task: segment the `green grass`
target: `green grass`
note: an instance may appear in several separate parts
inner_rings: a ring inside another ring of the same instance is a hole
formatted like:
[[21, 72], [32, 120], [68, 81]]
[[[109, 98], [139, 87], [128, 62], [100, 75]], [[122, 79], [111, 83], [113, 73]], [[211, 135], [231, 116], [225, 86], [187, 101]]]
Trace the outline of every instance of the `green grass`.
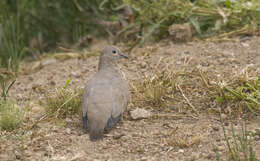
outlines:
[[67, 88], [68, 84], [71, 81], [67, 80], [66, 84], [63, 88], [59, 89], [56, 89], [56, 93], [55, 91], [54, 95], [48, 96], [46, 98], [46, 106], [45, 104], [46, 114], [51, 117], [62, 118], [63, 118], [70, 115], [77, 114], [80, 110], [82, 101], [81, 97], [82, 95], [82, 91], [80, 90], [72, 90]]
[[17, 129], [22, 124], [24, 113], [24, 109], [18, 106], [15, 102], [10, 100], [6, 101], [1, 99], [0, 102], [0, 128], [3, 130], [11, 131]]
[[[20, 18], [18, 14], [15, 16], [11, 16], [9, 12], [5, 12], [6, 8], [4, 9], [2, 8], [0, 16], [0, 86], [2, 91], [1, 92], [1, 96], [5, 101], [7, 98], [9, 89], [10, 89], [15, 82], [15, 78], [16, 79], [19, 66], [19, 63], [24, 53], [25, 43], [25, 39], [24, 41], [23, 36]], [[0, 1], [0, 5], [1, 7], [1, 3]]]
[[[231, 123], [231, 135], [232, 135], [231, 139], [229, 138], [228, 137], [227, 131], [223, 122], [221, 118], [221, 124], [223, 131], [225, 139], [226, 145], [230, 160], [235, 161], [256, 161], [255, 151], [253, 147], [253, 135], [247, 128], [246, 123], [243, 124], [241, 128], [241, 133], [239, 133], [239, 134], [235, 132], [233, 123]], [[217, 157], [217, 160], [219, 161], [221, 160], [220, 157]]]
[[226, 86], [222, 87], [219, 88], [219, 96], [216, 96], [217, 101], [220, 103], [231, 102], [235, 103], [239, 103], [241, 104], [247, 109], [253, 113], [260, 113], [260, 78], [258, 77], [255, 78], [250, 80], [243, 81], [241, 80], [237, 80]]

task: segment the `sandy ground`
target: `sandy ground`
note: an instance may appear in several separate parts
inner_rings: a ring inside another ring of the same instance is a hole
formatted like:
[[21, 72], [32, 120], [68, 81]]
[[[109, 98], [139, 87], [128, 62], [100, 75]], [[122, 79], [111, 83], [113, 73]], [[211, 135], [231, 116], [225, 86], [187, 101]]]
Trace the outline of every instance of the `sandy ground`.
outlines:
[[[190, 112], [185, 113], [174, 110], [163, 111], [151, 110], [152, 115], [161, 114], [165, 114], [165, 117], [153, 117], [141, 120], [132, 120], [126, 117], [111, 131], [106, 135], [103, 141], [97, 142], [90, 142], [88, 135], [82, 132], [81, 119], [79, 115], [72, 116], [62, 120], [41, 122], [34, 128], [26, 131], [20, 130], [11, 133], [5, 132], [1, 132], [0, 144], [0, 160], [83, 160], [172, 160], [179, 161], [216, 160], [216, 155], [215, 151], [218, 150], [220, 155], [223, 160], [228, 160], [228, 155], [221, 125], [218, 116], [214, 114], [205, 114], [202, 110], [197, 118], [192, 117]], [[176, 71], [180, 71], [184, 68], [190, 69], [197, 68], [219, 76], [219, 78], [227, 79], [231, 76], [243, 72], [249, 68], [259, 74], [260, 66], [260, 37], [252, 37], [248, 40], [241, 42], [238, 38], [228, 42], [193, 42], [182, 44], [175, 44], [169, 41], [165, 41], [155, 44], [147, 45], [141, 48], [136, 48], [131, 52], [129, 60], [123, 60], [121, 64], [122, 69], [130, 83], [142, 80], [145, 76], [153, 74], [153, 72], [166, 66], [171, 70]], [[39, 118], [44, 112], [44, 108], [39, 104], [40, 100], [44, 102], [45, 94], [54, 92], [56, 88], [64, 86], [67, 79], [71, 78], [70, 88], [82, 88], [91, 75], [97, 71], [97, 65], [98, 57], [94, 56], [86, 59], [51, 60], [47, 58], [47, 64], [40, 69], [35, 70], [26, 74], [20, 74], [16, 83], [10, 92], [11, 96], [16, 98], [25, 106], [29, 106], [32, 108], [30, 112], [28, 121]], [[260, 128], [260, 116], [253, 116], [247, 123], [248, 129], [253, 130]], [[255, 150], [258, 160], [260, 160], [260, 136], [253, 137]], [[106, 44], [106, 42], [99, 42], [91, 47], [91, 51], [99, 52]], [[235, 120], [235, 130], [240, 131], [243, 120], [239, 118]], [[21, 69], [33, 68], [37, 62], [26, 62]], [[135, 108], [131, 102], [125, 115]], [[232, 125], [227, 123], [225, 126], [229, 130]], [[157, 66], [159, 59], [162, 63]], [[195, 104], [199, 110], [199, 104]]]

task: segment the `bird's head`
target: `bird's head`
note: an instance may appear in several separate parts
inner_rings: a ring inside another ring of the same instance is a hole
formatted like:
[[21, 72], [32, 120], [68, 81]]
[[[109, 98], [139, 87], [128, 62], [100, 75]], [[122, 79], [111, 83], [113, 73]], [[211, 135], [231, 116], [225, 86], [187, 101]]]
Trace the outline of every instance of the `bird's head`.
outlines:
[[105, 47], [101, 53], [101, 57], [104, 57], [112, 59], [127, 58], [129, 58], [123, 54], [118, 47], [114, 46], [108, 46], [106, 47]]
[[124, 58], [128, 59], [128, 57], [123, 54], [118, 47], [114, 46], [108, 46], [106, 47], [105, 47], [101, 53], [99, 63], [99, 69], [104, 68], [105, 66], [107, 67], [112, 66], [116, 64], [117, 64], [117, 63], [120, 58]]

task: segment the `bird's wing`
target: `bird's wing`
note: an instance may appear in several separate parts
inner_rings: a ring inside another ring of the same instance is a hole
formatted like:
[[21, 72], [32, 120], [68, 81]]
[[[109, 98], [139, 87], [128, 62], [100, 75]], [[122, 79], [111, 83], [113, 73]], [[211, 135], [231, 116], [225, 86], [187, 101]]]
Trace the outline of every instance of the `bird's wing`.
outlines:
[[129, 94], [128, 87], [128, 83], [124, 81], [120, 81], [118, 84], [117, 88], [113, 89], [114, 94], [115, 96], [113, 101], [115, 102], [112, 109], [112, 117], [115, 118], [122, 114], [126, 108], [129, 100]]

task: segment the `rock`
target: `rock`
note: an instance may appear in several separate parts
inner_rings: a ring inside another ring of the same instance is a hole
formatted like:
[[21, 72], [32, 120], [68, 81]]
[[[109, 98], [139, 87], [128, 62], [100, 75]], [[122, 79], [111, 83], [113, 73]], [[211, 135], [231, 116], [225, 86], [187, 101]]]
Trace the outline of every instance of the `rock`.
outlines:
[[192, 40], [193, 30], [189, 24], [187, 23], [183, 24], [175, 24], [171, 25], [168, 29], [169, 35], [170, 35], [172, 40], [178, 42], [187, 42]]
[[151, 114], [149, 111], [139, 108], [134, 109], [136, 110], [130, 111], [130, 115], [133, 120], [144, 119], [148, 118], [152, 115]]

